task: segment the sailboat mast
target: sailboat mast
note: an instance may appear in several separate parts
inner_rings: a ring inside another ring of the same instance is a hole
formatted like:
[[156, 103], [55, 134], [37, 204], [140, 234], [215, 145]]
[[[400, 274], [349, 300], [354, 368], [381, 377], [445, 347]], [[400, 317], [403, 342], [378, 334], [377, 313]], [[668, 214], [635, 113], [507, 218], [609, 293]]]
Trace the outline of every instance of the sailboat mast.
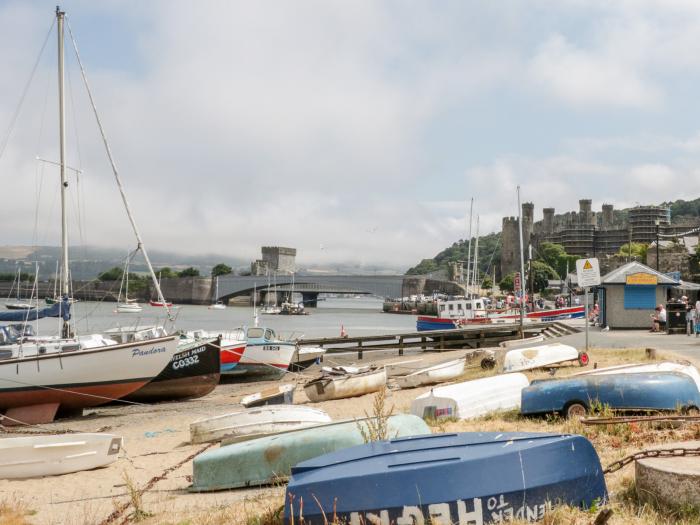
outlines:
[[467, 280], [466, 284], [467, 290], [467, 296], [471, 295], [469, 294], [469, 286], [471, 274], [471, 250], [472, 228], [472, 221], [473, 201], [472, 197], [470, 201], [469, 216], [468, 246], [467, 267]]
[[68, 236], [66, 191], [68, 184], [66, 173], [65, 111], [64, 74], [64, 20], [65, 14], [57, 5], [56, 10], [58, 42], [58, 84], [59, 106], [59, 135], [60, 157], [61, 201], [61, 235], [62, 257], [61, 284], [60, 290], [63, 296], [68, 296], [69, 292], [68, 271]]
[[518, 220], [519, 234], [520, 256], [520, 325], [521, 337], [524, 338], [524, 332], [523, 328], [525, 312], [524, 291], [525, 274], [524, 271], [524, 251], [523, 240], [522, 217], [522, 210], [520, 196], [520, 187], [518, 184], [517, 189]]
[[479, 215], [477, 215], [476, 224], [476, 232], [474, 253], [473, 274], [472, 284], [477, 286], [477, 292], [479, 289], [478, 283], [479, 285], [478, 261], [479, 239]]

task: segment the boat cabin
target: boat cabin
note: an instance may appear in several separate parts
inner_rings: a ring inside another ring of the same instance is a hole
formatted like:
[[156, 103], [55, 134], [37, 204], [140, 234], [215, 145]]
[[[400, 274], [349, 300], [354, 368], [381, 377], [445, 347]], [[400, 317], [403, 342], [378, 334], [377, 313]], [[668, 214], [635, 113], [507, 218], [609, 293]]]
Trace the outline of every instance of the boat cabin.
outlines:
[[448, 319], [467, 319], [486, 318], [487, 314], [485, 300], [481, 298], [470, 299], [462, 296], [458, 296], [445, 300], [437, 300], [437, 307], [438, 317]]

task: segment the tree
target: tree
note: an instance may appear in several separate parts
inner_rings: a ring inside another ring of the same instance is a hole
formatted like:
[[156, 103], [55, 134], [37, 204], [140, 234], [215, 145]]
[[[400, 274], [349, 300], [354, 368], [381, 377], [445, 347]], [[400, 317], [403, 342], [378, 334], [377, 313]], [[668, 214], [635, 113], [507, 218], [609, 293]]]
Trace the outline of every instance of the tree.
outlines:
[[631, 256], [631, 257], [642, 261], [646, 261], [646, 257], [649, 245], [642, 243], [637, 243], [633, 242], [622, 245], [617, 255], [626, 257]]
[[233, 270], [231, 267], [223, 263], [219, 263], [212, 268], [211, 275], [213, 277], [224, 275], [231, 274]]
[[484, 289], [490, 289], [493, 287], [493, 283], [492, 279], [488, 276], [485, 276], [482, 281], [481, 287]]
[[567, 270], [571, 272], [575, 270], [575, 261], [579, 258], [574, 255], [567, 254], [563, 246], [555, 243], [542, 242], [537, 249], [538, 256], [537, 260], [541, 261], [551, 267], [557, 274], [553, 279], [566, 278]]
[[199, 270], [193, 267], [189, 267], [179, 272], [178, 272], [177, 276], [181, 278], [184, 277], [197, 277], [201, 276]]
[[123, 269], [119, 267], [114, 267], [98, 275], [98, 279], [101, 281], [112, 281], [121, 280], [123, 275]]
[[423, 259], [418, 265], [414, 267], [409, 269], [406, 273], [406, 275], [422, 275], [430, 273], [435, 271], [439, 269], [438, 264], [432, 259]]
[[154, 270], [156, 275], [160, 278], [165, 278], [163, 279], [171, 278], [175, 278], [179, 275], [169, 267], [164, 267], [157, 270]]
[[511, 272], [502, 278], [499, 284], [499, 288], [504, 292], [514, 292], [514, 279], [515, 273]]
[[533, 260], [531, 263], [532, 280], [533, 292], [541, 292], [548, 287], [548, 281], [551, 279], [558, 279], [559, 277], [556, 271], [549, 265], [541, 261]]

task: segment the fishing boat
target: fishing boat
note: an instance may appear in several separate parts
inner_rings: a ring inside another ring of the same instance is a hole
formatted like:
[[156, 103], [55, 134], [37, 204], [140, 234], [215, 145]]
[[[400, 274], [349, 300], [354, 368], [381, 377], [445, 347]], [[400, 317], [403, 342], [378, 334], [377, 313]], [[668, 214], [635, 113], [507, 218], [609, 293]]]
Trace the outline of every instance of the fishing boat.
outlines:
[[[196, 492], [212, 491], [264, 485], [282, 481], [288, 477], [293, 466], [301, 462], [333, 451], [365, 443], [363, 432], [366, 436], [370, 432], [369, 417], [364, 419], [335, 422], [304, 429], [296, 430], [225, 446], [204, 452], [196, 457], [193, 462], [193, 484], [189, 490]], [[430, 433], [430, 429], [423, 420], [412, 415], [396, 415], [388, 418], [386, 422], [388, 435], [394, 437], [412, 436]]]
[[123, 438], [112, 434], [96, 433], [74, 433], [0, 439], [0, 479], [22, 479], [58, 475], [93, 469], [107, 465], [117, 460], [123, 443]]
[[529, 385], [529, 379], [522, 373], [510, 373], [434, 388], [416, 398], [411, 405], [411, 414], [428, 419], [454, 418], [465, 419], [480, 417], [492, 412], [516, 409], [520, 409], [522, 389]]
[[561, 434], [476, 432], [409, 437], [376, 442], [341, 450], [300, 463], [293, 468], [286, 494], [284, 523], [293, 523], [302, 519], [306, 525], [324, 525], [332, 515], [334, 522], [351, 524], [376, 523], [420, 524], [424, 523], [459, 524], [469, 525], [507, 522], [512, 520], [541, 521], [553, 505], [567, 505], [587, 509], [605, 503], [608, 497], [600, 460], [591, 443], [582, 436]]
[[300, 345], [298, 343], [298, 348], [293, 358], [289, 368], [290, 371], [297, 371], [304, 370], [310, 366], [322, 362], [324, 356], [326, 352], [325, 348], [317, 346], [310, 346]]
[[222, 374], [232, 371], [237, 365], [246, 348], [245, 332], [241, 330], [225, 331], [208, 331], [200, 329], [181, 333], [181, 341], [188, 341], [192, 342], [196, 341], [209, 340], [213, 338], [220, 338], [220, 369]]
[[610, 374], [581, 376], [552, 380], [536, 380], [522, 390], [521, 414], [528, 415], [559, 413], [570, 418], [583, 417], [595, 403], [620, 411], [679, 411], [687, 412], [700, 409], [700, 393], [694, 380], [686, 374], [674, 372], [647, 372], [631, 374]]
[[655, 372], [676, 372], [685, 374], [693, 379], [700, 390], [700, 373], [696, 367], [687, 362], [679, 362], [665, 361], [665, 362], [646, 364], [636, 364], [620, 365], [597, 369], [573, 374], [574, 376], [587, 375], [631, 374]]
[[129, 401], [140, 402], [152, 402], [179, 399], [197, 398], [205, 396], [214, 390], [219, 383], [220, 375], [220, 343], [218, 338], [193, 342], [185, 340], [178, 345], [177, 352], [161, 373], [144, 386], [124, 398]]
[[190, 442], [194, 444], [206, 442], [227, 440], [227, 445], [236, 442], [245, 441], [283, 432], [331, 422], [331, 419], [325, 411], [309, 407], [291, 405], [261, 407], [198, 420], [190, 424]]
[[503, 368], [503, 372], [512, 372], [544, 368], [568, 362], [576, 362], [581, 366], [586, 366], [589, 362], [589, 356], [584, 352], [580, 353], [574, 347], [558, 343], [549, 344], [518, 349], [512, 349], [505, 354]]
[[[466, 325], [479, 324], [487, 324], [509, 322], [517, 322], [520, 318], [520, 311], [518, 307], [501, 310], [487, 309], [483, 298], [477, 298], [473, 299], [461, 296], [457, 296], [446, 300], [436, 299], [437, 316], [417, 316], [417, 331], [442, 330], [457, 329]], [[525, 313], [524, 317], [526, 321], [540, 321], [547, 322], [568, 319], [581, 318], [585, 316], [584, 306], [573, 306], [548, 310], [538, 310]]]
[[240, 404], [247, 408], [249, 408], [270, 405], [289, 404], [293, 404], [295, 385], [289, 384], [271, 388], [245, 396], [241, 399]]
[[304, 391], [311, 402], [317, 402], [359, 396], [378, 391], [382, 389], [386, 384], [386, 372], [384, 367], [354, 374], [349, 373], [329, 374], [322, 375], [304, 385]]
[[243, 327], [238, 330], [236, 337], [245, 341], [245, 349], [238, 361], [232, 368], [223, 372], [230, 376], [263, 377], [279, 378], [283, 376], [287, 371], [297, 350], [296, 342], [281, 340], [271, 328], [255, 326], [251, 327]]
[[215, 281], [215, 292], [214, 296], [216, 300], [208, 307], [209, 309], [220, 310], [226, 309], [226, 305], [222, 301], [218, 300], [219, 294], [219, 278], [220, 277], [216, 276]]
[[449, 381], [457, 378], [464, 373], [465, 363], [465, 357], [460, 359], [452, 360], [420, 369], [407, 375], [399, 376], [395, 378], [396, 384], [402, 389], [419, 387], [420, 386], [434, 384]]
[[[159, 374], [174, 355], [177, 345], [175, 337], [162, 332], [151, 339], [122, 343], [100, 334], [76, 336], [70, 313], [68, 222], [66, 204], [70, 200], [66, 156], [64, 79], [63, 58], [65, 13], [58, 8], [55, 13], [58, 39], [59, 125], [59, 158], [61, 209], [61, 261], [60, 288], [61, 302], [42, 308], [35, 308], [19, 312], [0, 312], [0, 322], [26, 322], [48, 317], [63, 318], [57, 335], [27, 337], [23, 335], [5, 342], [2, 349], [11, 355], [0, 362], [0, 410], [5, 410], [3, 423], [43, 423], [52, 421], [59, 411], [78, 411], [85, 407], [97, 406], [125, 396], [143, 386]], [[107, 155], [139, 248], [155, 281], [151, 263], [130, 209], [110, 148], [106, 147]], [[106, 135], [99, 119], [95, 113], [98, 127], [107, 147]], [[155, 283], [158, 296], [162, 297], [159, 286]], [[74, 45], [78, 62], [80, 58]], [[86, 83], [91, 100], [92, 96]]]

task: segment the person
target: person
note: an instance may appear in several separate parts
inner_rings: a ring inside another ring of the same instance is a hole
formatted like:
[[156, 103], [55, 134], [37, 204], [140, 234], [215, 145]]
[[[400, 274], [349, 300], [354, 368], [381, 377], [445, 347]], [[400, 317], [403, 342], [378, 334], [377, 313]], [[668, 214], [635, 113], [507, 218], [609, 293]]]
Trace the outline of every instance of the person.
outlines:
[[655, 331], [657, 332], [666, 330], [667, 317], [667, 313], [665, 308], [663, 304], [660, 304], [657, 308], [657, 314], [655, 324]]
[[599, 319], [600, 309], [600, 308], [597, 302], [595, 302], [593, 307], [589, 315], [589, 321], [592, 323], [597, 323]]
[[574, 300], [576, 306], [580, 305], [580, 299], [577, 295]]
[[690, 304], [686, 310], [686, 321], [687, 335], [689, 336], [694, 333], [695, 329], [695, 325], [697, 321], [696, 316], [696, 310]]

